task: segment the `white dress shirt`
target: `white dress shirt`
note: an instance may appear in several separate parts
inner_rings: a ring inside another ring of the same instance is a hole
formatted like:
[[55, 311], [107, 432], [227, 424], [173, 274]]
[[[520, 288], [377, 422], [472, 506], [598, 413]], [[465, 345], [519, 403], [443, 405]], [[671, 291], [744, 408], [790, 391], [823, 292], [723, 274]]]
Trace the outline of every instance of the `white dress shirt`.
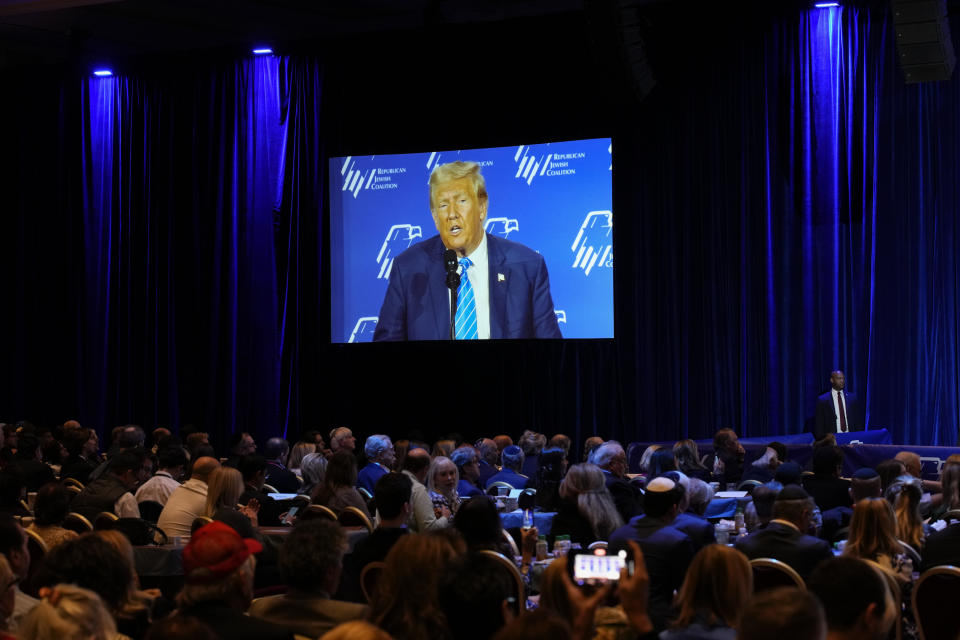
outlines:
[[[468, 269], [467, 274], [474, 291], [477, 322], [478, 339], [490, 339], [490, 313], [489, 290], [489, 275], [486, 233], [484, 233], [480, 243], [476, 249], [466, 257], [472, 261], [472, 266]], [[463, 278], [462, 269], [459, 269]]]
[[175, 490], [182, 485], [168, 473], [166, 471], [160, 470], [137, 490], [135, 496], [138, 503], [149, 500], [165, 505], [169, 497]]
[[207, 484], [199, 479], [194, 478], [188, 480], [171, 494], [160, 515], [157, 525], [171, 539], [176, 536], [190, 537], [192, 522], [199, 516], [204, 515], [207, 495]]
[[[838, 398], [838, 392], [836, 389], [831, 389], [831, 393], [835, 414], [835, 431], [839, 433], [841, 432], [840, 417], [839, 408], [838, 404], [842, 402], [848, 433], [850, 430], [850, 416], [845, 403], [845, 399], [841, 390]], [[842, 400], [838, 399], [843, 398]]]

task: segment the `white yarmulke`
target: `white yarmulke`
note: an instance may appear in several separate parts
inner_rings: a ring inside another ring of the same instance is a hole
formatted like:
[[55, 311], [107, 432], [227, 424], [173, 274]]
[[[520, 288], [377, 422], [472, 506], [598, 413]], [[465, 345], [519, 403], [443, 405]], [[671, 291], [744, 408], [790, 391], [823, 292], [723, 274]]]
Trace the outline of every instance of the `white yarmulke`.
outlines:
[[675, 482], [666, 477], [658, 477], [650, 481], [646, 486], [646, 491], [651, 492], [666, 492], [675, 489]]

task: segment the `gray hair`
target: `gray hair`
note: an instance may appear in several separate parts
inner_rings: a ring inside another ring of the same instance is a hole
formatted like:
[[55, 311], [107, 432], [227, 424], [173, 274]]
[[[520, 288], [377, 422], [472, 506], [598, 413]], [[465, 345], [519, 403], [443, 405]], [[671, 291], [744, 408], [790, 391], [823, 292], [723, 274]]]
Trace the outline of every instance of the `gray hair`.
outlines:
[[625, 453], [623, 448], [618, 441], [610, 440], [598, 446], [590, 455], [588, 462], [597, 466], [603, 469], [609, 466], [612, 460], [620, 454]]
[[465, 466], [474, 462], [479, 462], [479, 457], [475, 448], [469, 445], [465, 445], [460, 447], [459, 447], [452, 452], [450, 459], [459, 470]]
[[388, 436], [380, 434], [375, 434], [368, 437], [365, 443], [364, 449], [365, 455], [369, 460], [375, 460], [385, 451], [389, 449], [392, 445], [392, 441]]
[[303, 485], [299, 493], [305, 494], [309, 494], [312, 489], [324, 482], [327, 461], [323, 454], [319, 453], [310, 453], [303, 457], [300, 468], [303, 479]]
[[713, 490], [711, 486], [701, 479], [689, 477], [688, 482], [689, 486], [687, 494], [688, 496], [688, 511], [692, 512], [698, 515], [703, 515], [707, 505], [713, 497]]

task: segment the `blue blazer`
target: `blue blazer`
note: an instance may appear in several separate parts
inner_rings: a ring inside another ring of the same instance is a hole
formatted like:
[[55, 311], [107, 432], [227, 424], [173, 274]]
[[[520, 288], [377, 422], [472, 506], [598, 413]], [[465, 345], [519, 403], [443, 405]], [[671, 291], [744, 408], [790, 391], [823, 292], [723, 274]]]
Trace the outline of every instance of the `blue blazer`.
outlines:
[[[397, 256], [393, 263], [386, 292], [374, 334], [374, 341], [449, 340], [450, 306], [443, 259], [444, 247], [438, 235], [414, 245]], [[487, 234], [489, 282], [490, 328], [491, 339], [520, 338], [562, 338], [554, 311], [545, 261], [541, 255], [523, 245]]]
[[369, 462], [358, 472], [357, 488], [365, 488], [372, 496], [375, 493], [374, 488], [378, 479], [389, 472], [377, 463]]
[[530, 478], [505, 468], [488, 479], [485, 485], [485, 489], [490, 487], [493, 482], [504, 482], [510, 485], [515, 489], [525, 489]]

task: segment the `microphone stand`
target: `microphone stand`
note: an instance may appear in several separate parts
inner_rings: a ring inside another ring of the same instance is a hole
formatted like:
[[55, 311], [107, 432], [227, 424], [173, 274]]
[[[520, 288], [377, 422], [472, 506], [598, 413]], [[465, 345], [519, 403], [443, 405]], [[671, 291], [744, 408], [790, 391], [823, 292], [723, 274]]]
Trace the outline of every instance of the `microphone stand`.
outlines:
[[446, 283], [449, 288], [451, 293], [450, 300], [451, 304], [450, 321], [450, 340], [456, 340], [455, 333], [455, 319], [458, 301], [458, 288], [460, 284], [460, 275], [455, 271], [447, 273], [446, 279]]

